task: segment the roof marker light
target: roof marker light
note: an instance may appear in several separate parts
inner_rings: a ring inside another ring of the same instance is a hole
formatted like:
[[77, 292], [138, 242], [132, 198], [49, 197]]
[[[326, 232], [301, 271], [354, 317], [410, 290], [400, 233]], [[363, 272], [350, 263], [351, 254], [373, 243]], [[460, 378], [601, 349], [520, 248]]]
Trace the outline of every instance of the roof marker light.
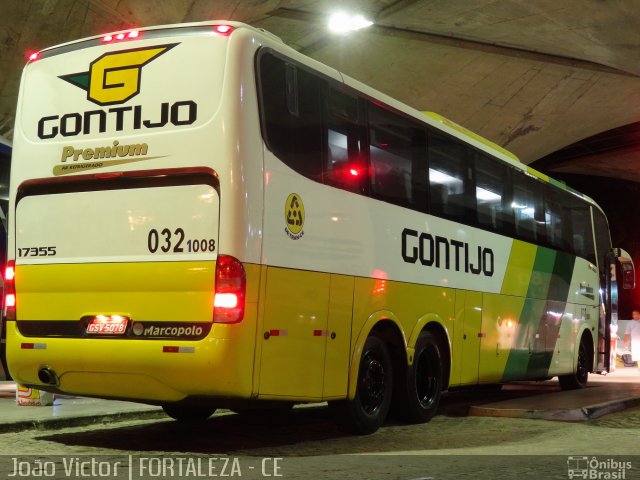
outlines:
[[214, 30], [218, 33], [224, 35], [230, 35], [234, 29], [234, 27], [230, 25], [223, 24], [221, 25], [215, 25]]
[[120, 41], [128, 39], [137, 39], [141, 37], [141, 32], [138, 30], [131, 30], [129, 31], [122, 32], [115, 34], [108, 34], [104, 35], [101, 39], [103, 43], [110, 43], [114, 41]]
[[37, 60], [39, 57], [40, 53], [38, 52], [27, 52], [27, 60], [31, 62]]

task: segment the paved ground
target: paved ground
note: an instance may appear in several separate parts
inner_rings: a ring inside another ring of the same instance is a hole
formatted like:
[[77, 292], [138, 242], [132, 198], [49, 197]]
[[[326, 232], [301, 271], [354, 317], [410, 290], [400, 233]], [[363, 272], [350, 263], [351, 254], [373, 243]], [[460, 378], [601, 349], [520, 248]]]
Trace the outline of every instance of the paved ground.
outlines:
[[[640, 425], [640, 407], [587, 422], [576, 423], [506, 418], [438, 416], [428, 425], [387, 425], [374, 435], [362, 437], [345, 436], [336, 430], [323, 409], [303, 409], [283, 418], [246, 419], [234, 414], [220, 415], [197, 427], [185, 427], [166, 420], [133, 421], [53, 430], [33, 430], [0, 435], [6, 461], [0, 467], [0, 476], [12, 470], [11, 457], [33, 462], [34, 457], [46, 461], [42, 455], [64, 455], [68, 458], [97, 458], [112, 462], [126, 462], [130, 453], [137, 465], [155, 455], [170, 459], [213, 459], [218, 464], [224, 461], [237, 463], [247, 478], [262, 478], [261, 466], [266, 462], [272, 466], [277, 462], [284, 479], [349, 479], [488, 478], [492, 479], [549, 478], [567, 478], [567, 461], [571, 458], [595, 459], [599, 462], [631, 462], [633, 467], [624, 478], [640, 478], [640, 452], [637, 445]], [[135, 478], [151, 478], [147, 470]], [[47, 457], [58, 464], [63, 461], [60, 457]], [[178, 478], [178, 475], [166, 475], [162, 478]]]
[[[70, 459], [99, 459], [112, 464], [119, 462], [128, 468], [112, 478], [129, 478], [123, 472], [132, 474], [131, 478], [196, 478], [196, 470], [184, 470], [198, 458], [214, 471], [201, 471], [204, 475], [233, 476], [260, 478], [278, 473], [284, 478], [373, 479], [479, 478], [504, 479], [541, 478], [569, 478], [569, 469], [575, 467], [573, 473], [612, 478], [624, 470], [624, 479], [640, 478], [640, 406], [577, 422], [551, 421], [528, 418], [469, 416], [468, 411], [473, 405], [524, 406], [534, 404], [539, 412], [541, 404], [561, 406], [561, 399], [574, 401], [553, 382], [510, 386], [502, 392], [456, 392], [445, 397], [439, 414], [427, 425], [388, 424], [374, 435], [359, 437], [345, 435], [336, 429], [326, 409], [317, 407], [297, 408], [286, 416], [245, 417], [224, 411], [198, 426], [185, 426], [164, 418], [134, 419], [145, 411], [157, 415], [147, 407], [119, 405], [121, 416], [97, 415], [86, 419], [86, 425], [40, 422], [34, 428], [0, 434], [0, 447], [6, 456], [0, 457], [0, 479], [11, 475], [15, 462], [50, 461], [57, 469], [55, 478], [81, 478], [66, 475], [64, 462]], [[606, 377], [592, 376], [590, 390], [636, 394], [640, 384], [640, 374], [634, 369], [624, 369]], [[61, 399], [58, 417], [74, 408], [78, 418], [81, 405], [88, 413], [102, 413], [107, 401], [81, 399]], [[37, 412], [53, 412], [57, 407], [14, 407], [21, 410], [7, 410], [12, 399], [0, 399], [0, 422], [15, 414], [35, 416]], [[178, 461], [183, 461], [183, 471], [178, 470]]]

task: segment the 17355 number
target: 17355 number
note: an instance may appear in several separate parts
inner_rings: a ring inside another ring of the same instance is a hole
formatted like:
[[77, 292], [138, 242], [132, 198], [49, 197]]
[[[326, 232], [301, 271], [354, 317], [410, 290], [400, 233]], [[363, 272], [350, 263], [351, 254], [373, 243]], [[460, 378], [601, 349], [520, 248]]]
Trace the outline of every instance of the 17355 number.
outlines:
[[50, 246], [48, 247], [31, 247], [17, 248], [18, 252], [18, 256], [22, 258], [27, 257], [33, 257], [56, 256], [56, 246]]

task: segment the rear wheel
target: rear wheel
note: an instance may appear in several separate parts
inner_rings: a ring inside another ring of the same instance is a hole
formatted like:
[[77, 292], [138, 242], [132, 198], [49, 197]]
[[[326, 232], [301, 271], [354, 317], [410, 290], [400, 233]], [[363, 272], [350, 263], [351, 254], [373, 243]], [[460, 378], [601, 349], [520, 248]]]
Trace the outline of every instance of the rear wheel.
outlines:
[[587, 341], [583, 337], [580, 343], [577, 358], [575, 371], [571, 374], [558, 376], [561, 389], [567, 390], [584, 388], [587, 384], [590, 366], [589, 355], [589, 349], [587, 345]]
[[393, 385], [392, 365], [390, 356], [387, 347], [381, 339], [375, 336], [370, 336], [365, 343], [360, 361], [355, 399], [336, 402], [331, 402], [330, 406], [334, 412], [340, 427], [356, 434], [370, 434], [376, 431], [385, 421], [390, 408]]
[[193, 423], [205, 421], [207, 419], [217, 410], [213, 407], [194, 407], [172, 404], [167, 404], [162, 406], [165, 413], [170, 417], [178, 421], [188, 423]]
[[439, 346], [434, 336], [429, 332], [422, 332], [416, 341], [413, 365], [408, 367], [404, 416], [409, 421], [423, 423], [430, 421], [437, 411], [443, 386], [443, 372], [442, 359]]

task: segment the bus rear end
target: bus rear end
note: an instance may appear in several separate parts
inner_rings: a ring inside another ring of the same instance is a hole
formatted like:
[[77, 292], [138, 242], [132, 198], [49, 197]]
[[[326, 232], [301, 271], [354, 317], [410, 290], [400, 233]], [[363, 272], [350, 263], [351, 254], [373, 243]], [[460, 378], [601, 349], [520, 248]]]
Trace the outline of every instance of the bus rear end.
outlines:
[[251, 210], [237, 204], [248, 201], [242, 181], [230, 182], [238, 173], [241, 154], [235, 146], [233, 126], [238, 120], [236, 87], [224, 82], [239, 69], [235, 64], [228, 70], [230, 51], [243, 43], [240, 25], [192, 24], [179, 27], [129, 31], [67, 44], [41, 52], [24, 69], [18, 105], [11, 189], [8, 282], [5, 311], [8, 366], [13, 377], [21, 384], [51, 391], [162, 404], [198, 399], [247, 398], [251, 395], [258, 270], [253, 264], [245, 244], [232, 241], [238, 236], [233, 227], [223, 234], [220, 224], [236, 212], [246, 228]]

